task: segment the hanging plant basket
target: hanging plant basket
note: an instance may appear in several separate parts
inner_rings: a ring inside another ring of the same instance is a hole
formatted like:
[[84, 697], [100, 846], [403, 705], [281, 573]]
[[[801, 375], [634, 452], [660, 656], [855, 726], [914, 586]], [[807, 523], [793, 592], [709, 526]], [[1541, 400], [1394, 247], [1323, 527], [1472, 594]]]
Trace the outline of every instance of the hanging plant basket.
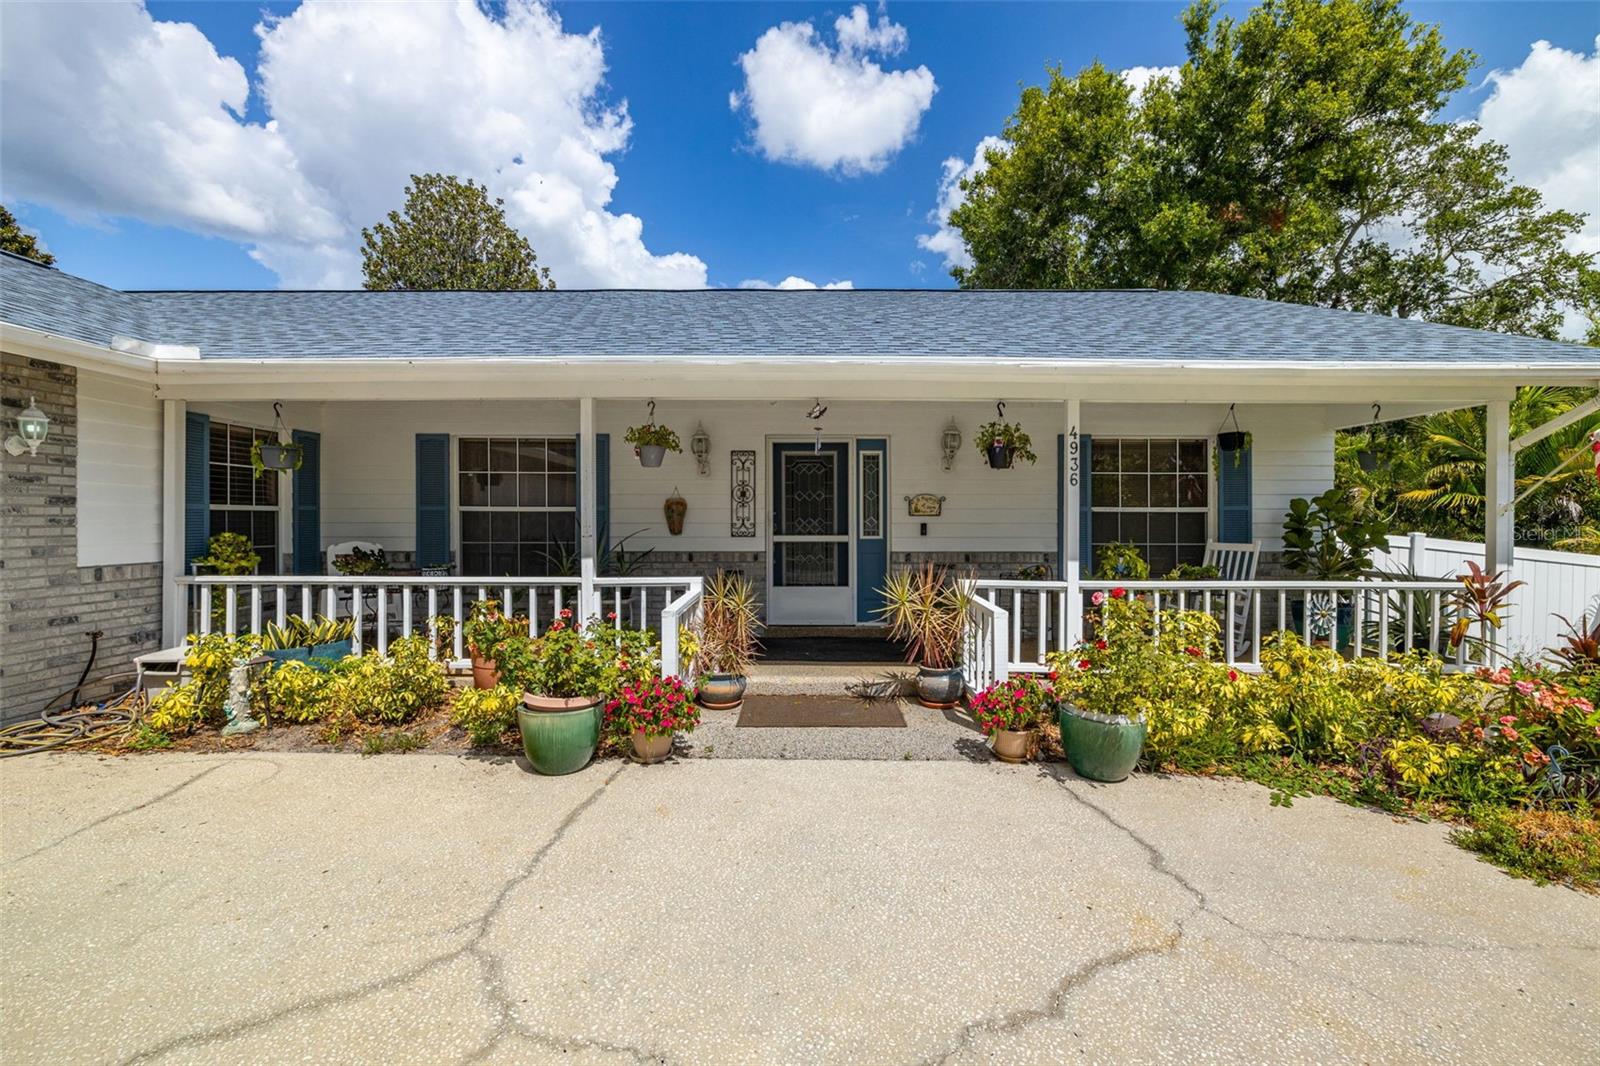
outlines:
[[974, 442], [978, 450], [983, 453], [991, 469], [1010, 469], [1018, 458], [1032, 464], [1038, 459], [1031, 448], [1031, 439], [1019, 423], [1011, 423], [1004, 420], [1004, 403], [996, 403], [997, 419], [980, 427], [977, 431]]
[[1217, 440], [1219, 449], [1225, 452], [1239, 452], [1247, 449], [1250, 442], [1250, 436], [1247, 432], [1232, 431], [1218, 434]]
[[1375, 472], [1378, 468], [1379, 459], [1377, 451], [1371, 448], [1363, 448], [1357, 451], [1356, 456], [1359, 467], [1363, 472], [1370, 473]]
[[656, 424], [653, 419], [655, 403], [650, 400], [651, 421], [631, 427], [626, 432], [625, 441], [634, 446], [634, 453], [639, 458], [642, 468], [660, 468], [667, 450], [681, 454], [682, 448], [677, 433], [668, 426]]
[[269, 471], [280, 473], [295, 471], [300, 468], [303, 460], [303, 448], [300, 444], [271, 443], [258, 439], [252, 446], [251, 461], [256, 478]]

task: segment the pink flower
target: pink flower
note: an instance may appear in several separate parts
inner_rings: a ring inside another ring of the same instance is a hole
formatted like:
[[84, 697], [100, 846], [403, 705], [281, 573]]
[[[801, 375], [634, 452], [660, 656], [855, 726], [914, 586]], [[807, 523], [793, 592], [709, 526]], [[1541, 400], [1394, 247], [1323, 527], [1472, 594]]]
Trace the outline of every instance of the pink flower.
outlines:
[[1508, 740], [1515, 741], [1520, 738], [1519, 732], [1511, 726], [1504, 726], [1501, 732], [1503, 736]]
[[1516, 719], [1514, 715], [1503, 715], [1499, 720], [1502, 725], [1508, 726], [1513, 725]]
[[1106, 598], [1104, 592], [1096, 590], [1091, 597], [1091, 603], [1096, 606], [1100, 606], [1104, 603]]
[[1515, 687], [1519, 693], [1526, 695], [1530, 694], [1534, 691], [1535, 687], [1532, 683], [1526, 680], [1520, 680], [1515, 683]]
[[1581, 697], [1574, 697], [1571, 701], [1571, 706], [1583, 713], [1589, 713], [1593, 711], [1593, 706], [1588, 700]]
[[618, 615], [614, 612], [608, 612], [606, 616], [608, 620], [613, 621], [617, 619]]

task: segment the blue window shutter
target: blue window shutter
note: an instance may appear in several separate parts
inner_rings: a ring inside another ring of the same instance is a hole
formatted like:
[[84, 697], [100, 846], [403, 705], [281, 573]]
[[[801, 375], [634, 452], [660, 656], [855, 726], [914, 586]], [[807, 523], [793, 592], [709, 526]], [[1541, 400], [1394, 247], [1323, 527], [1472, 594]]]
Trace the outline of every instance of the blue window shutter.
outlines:
[[1253, 540], [1252, 491], [1252, 449], [1248, 448], [1238, 452], [1224, 452], [1218, 454], [1218, 540], [1227, 543], [1246, 543]]
[[190, 560], [206, 555], [209, 538], [209, 415], [188, 412], [186, 416], [185, 435], [184, 544], [186, 574]]
[[419, 567], [449, 565], [451, 544], [450, 525], [451, 488], [450, 483], [450, 436], [446, 434], [420, 434], [416, 435], [416, 563]]
[[292, 434], [293, 442], [301, 447], [301, 464], [293, 473], [293, 558], [294, 574], [313, 575], [321, 572], [320, 494], [320, 434], [296, 429]]
[[596, 445], [596, 539], [599, 553], [602, 558], [609, 554], [610, 546], [610, 438], [608, 433], [599, 433], [595, 435]]
[[1080, 438], [1080, 483], [1079, 504], [1080, 574], [1085, 576], [1093, 573], [1092, 507], [1092, 436], [1083, 433]]

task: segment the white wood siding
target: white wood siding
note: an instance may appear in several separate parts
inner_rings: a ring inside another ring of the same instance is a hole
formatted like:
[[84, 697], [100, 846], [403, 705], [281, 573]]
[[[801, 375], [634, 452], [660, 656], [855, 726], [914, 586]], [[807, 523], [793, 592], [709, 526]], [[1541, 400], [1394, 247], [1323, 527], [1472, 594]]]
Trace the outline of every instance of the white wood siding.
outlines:
[[[990, 471], [971, 441], [978, 426], [994, 418], [993, 403], [930, 402], [866, 403], [831, 400], [823, 424], [825, 438], [887, 437], [890, 454], [888, 501], [892, 550], [1054, 552], [1056, 545], [1055, 436], [1063, 430], [1063, 404], [1008, 402], [1005, 415], [1029, 431], [1040, 461], [1008, 471]], [[642, 469], [623, 439], [626, 429], [647, 417], [643, 402], [597, 402], [597, 430], [611, 435], [611, 527], [613, 538], [643, 530], [629, 545], [679, 551], [764, 551], [769, 511], [768, 455], [770, 439], [812, 440], [814, 425], [803, 417], [807, 402], [660, 402], [655, 417], [678, 431], [686, 449], [656, 469]], [[314, 413], [298, 403], [290, 424], [322, 432], [322, 537], [324, 545], [343, 540], [373, 540], [392, 550], [415, 550], [414, 436], [420, 432], [478, 436], [567, 435], [577, 433], [576, 403], [485, 401], [327, 403]], [[1254, 434], [1255, 534], [1275, 551], [1289, 498], [1320, 492], [1332, 482], [1332, 431], [1321, 428], [1313, 407], [1239, 407], [1240, 423]], [[1084, 405], [1084, 431], [1099, 436], [1213, 436], [1227, 408], [1214, 405]], [[729, 529], [730, 449], [753, 449], [757, 456], [757, 537], [733, 538]], [[947, 496], [942, 517], [927, 519], [928, 536], [906, 512], [905, 496], [925, 492]], [[689, 504], [683, 535], [668, 535], [661, 505], [676, 488]], [[965, 438], [952, 471], [941, 469], [940, 434], [953, 417]], [[687, 443], [700, 422], [712, 440], [709, 474], [700, 477]], [[222, 418], [229, 405], [194, 405]]]
[[78, 448], [77, 455], [77, 562], [84, 567], [153, 562], [161, 560], [162, 409], [151, 385], [80, 370], [77, 397]]

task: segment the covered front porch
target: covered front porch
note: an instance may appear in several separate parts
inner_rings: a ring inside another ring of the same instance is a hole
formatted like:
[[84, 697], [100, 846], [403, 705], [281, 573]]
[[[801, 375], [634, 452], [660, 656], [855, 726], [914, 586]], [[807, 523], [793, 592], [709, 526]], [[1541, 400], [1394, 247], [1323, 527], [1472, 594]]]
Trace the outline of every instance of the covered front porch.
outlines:
[[[460, 657], [460, 623], [477, 599], [498, 598], [539, 630], [564, 608], [581, 617], [615, 612], [625, 624], [659, 630], [675, 673], [677, 627], [693, 618], [705, 576], [738, 569], [757, 585], [770, 625], [873, 627], [885, 574], [929, 560], [970, 582], [977, 607], [967, 660], [972, 685], [1042, 666], [1045, 653], [1077, 642], [1094, 594], [1113, 587], [1088, 578], [1106, 544], [1133, 544], [1151, 565], [1151, 586], [1122, 582], [1175, 608], [1202, 607], [1222, 618], [1226, 659], [1250, 669], [1271, 630], [1319, 631], [1328, 608], [1343, 619], [1354, 655], [1441, 646], [1450, 582], [1347, 582], [1328, 588], [1279, 566], [1281, 524], [1291, 498], [1315, 496], [1333, 483], [1333, 433], [1368, 420], [1375, 402], [1390, 416], [1487, 403], [1491, 439], [1504, 439], [1508, 386], [1375, 372], [1322, 379], [1313, 390], [1286, 372], [1173, 372], [995, 367], [981, 380], [962, 367], [818, 363], [811, 373], [762, 364], [535, 368], [525, 362], [456, 360], [457, 368], [396, 363], [385, 377], [334, 363], [287, 369], [240, 363], [165, 377], [160, 388], [167, 425], [164, 544], [169, 586], [164, 609], [169, 643], [213, 625], [252, 629], [288, 614], [362, 615], [357, 641], [383, 649], [396, 635], [454, 623], [454, 656]], [[217, 531], [247, 532], [263, 559], [250, 576], [197, 575], [190, 563]], [[993, 470], [973, 442], [996, 415], [1025, 429], [1038, 460]], [[304, 455], [298, 471], [255, 477], [248, 460], [253, 440], [274, 434], [274, 402]], [[1256, 546], [1254, 570], [1210, 580], [1156, 581], [1180, 564], [1199, 564], [1219, 543]], [[655, 467], [643, 465], [625, 436], [652, 419], [677, 431], [684, 448]], [[1486, 532], [1491, 562], [1510, 553], [1509, 514], [1497, 511]], [[1509, 495], [1508, 451], [1490, 462], [1491, 494]], [[1220, 454], [1217, 436], [1238, 426], [1251, 437], [1246, 449]], [[355, 548], [384, 554], [378, 570], [352, 572]]]

